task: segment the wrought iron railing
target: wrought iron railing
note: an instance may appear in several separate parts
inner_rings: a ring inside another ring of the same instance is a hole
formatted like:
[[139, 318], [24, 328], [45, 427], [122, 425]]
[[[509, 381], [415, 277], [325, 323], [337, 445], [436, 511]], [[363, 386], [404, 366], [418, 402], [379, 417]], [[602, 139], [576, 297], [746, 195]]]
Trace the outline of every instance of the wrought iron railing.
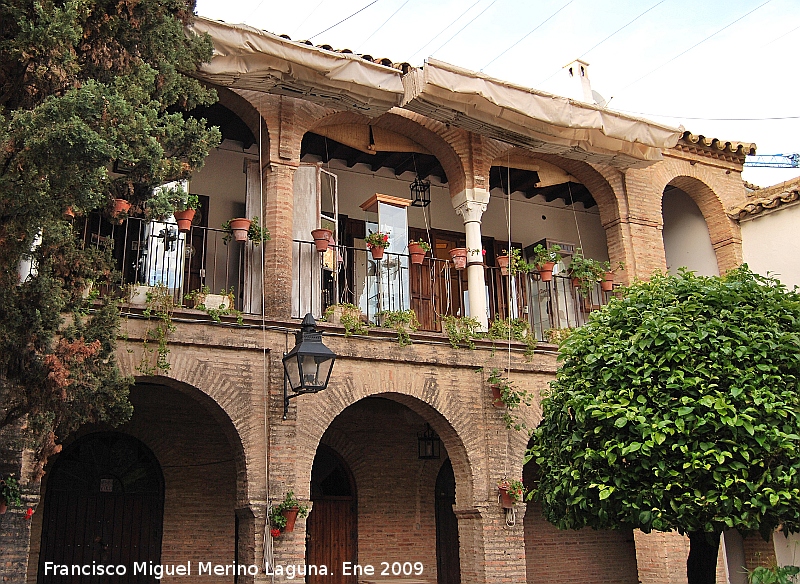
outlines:
[[186, 293], [206, 289], [212, 294], [231, 294], [235, 301], [234, 308], [248, 314], [261, 314], [263, 303], [262, 293], [261, 250], [249, 242], [228, 241], [228, 233], [224, 230], [193, 226], [188, 233], [180, 233], [175, 221], [150, 221], [139, 218], [128, 218], [118, 223], [109, 221], [99, 214], [90, 214], [77, 226], [81, 231], [84, 245], [110, 248], [124, 285], [139, 286], [163, 286], [170, 292], [176, 305], [183, 305]]
[[[312, 242], [294, 240], [293, 245], [293, 275], [292, 314], [299, 319], [307, 312], [320, 316], [333, 304], [349, 303], [356, 305], [371, 323], [379, 322], [379, 312], [414, 309], [423, 331], [442, 331], [441, 318], [448, 315], [468, 316], [469, 292], [464, 271], [456, 270], [451, 261], [427, 256], [421, 265], [412, 265], [409, 255], [386, 252], [381, 260], [374, 260], [367, 249], [333, 245], [324, 253], [317, 252]], [[531, 330], [538, 340], [547, 340], [551, 329], [575, 328], [584, 325], [590, 312], [607, 303], [611, 293], [602, 291], [599, 283], [587, 290], [574, 287], [569, 276], [557, 275], [549, 282], [542, 282], [537, 274], [518, 275], [510, 278], [495, 267], [485, 267], [486, 295], [489, 319], [513, 317], [528, 320]]]

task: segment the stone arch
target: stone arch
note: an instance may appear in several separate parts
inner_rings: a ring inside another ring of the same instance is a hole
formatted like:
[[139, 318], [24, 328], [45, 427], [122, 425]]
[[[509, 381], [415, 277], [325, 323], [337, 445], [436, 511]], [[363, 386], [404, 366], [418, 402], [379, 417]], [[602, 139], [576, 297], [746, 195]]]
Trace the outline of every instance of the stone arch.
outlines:
[[688, 174], [678, 174], [669, 179], [666, 183], [655, 185], [661, 195], [662, 204], [665, 189], [669, 186], [676, 187], [688, 195], [696, 204], [705, 220], [720, 272], [723, 273], [738, 266], [742, 262], [741, 233], [738, 224], [729, 218], [720, 196], [712, 186], [713, 182], [703, 175], [704, 167], [700, 172]]

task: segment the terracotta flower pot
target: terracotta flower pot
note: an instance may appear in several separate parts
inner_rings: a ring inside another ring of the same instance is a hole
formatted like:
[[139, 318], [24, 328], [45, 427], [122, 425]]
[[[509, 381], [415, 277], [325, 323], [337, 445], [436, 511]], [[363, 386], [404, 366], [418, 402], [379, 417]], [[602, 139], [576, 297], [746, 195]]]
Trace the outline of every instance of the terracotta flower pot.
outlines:
[[604, 291], [612, 291], [614, 282], [614, 272], [606, 272], [604, 279], [601, 283], [601, 289]]
[[329, 244], [330, 239], [332, 235], [332, 230], [321, 228], [310, 231], [313, 238], [316, 248], [317, 252], [324, 252], [328, 250]]
[[454, 248], [449, 251], [452, 260], [456, 269], [461, 270], [465, 269], [467, 261], [467, 248]]
[[0, 515], [4, 515], [7, 511], [7, 503], [5, 499], [4, 498], [0, 498]]
[[75, 218], [75, 214], [71, 206], [65, 210], [64, 215], [69, 218]]
[[115, 216], [123, 213], [127, 213], [131, 207], [131, 203], [125, 199], [121, 199], [117, 198], [114, 202], [114, 214]]
[[286, 519], [286, 525], [283, 532], [289, 533], [293, 531], [298, 513], [300, 507], [293, 507], [288, 509], [284, 509], [281, 513]]
[[426, 253], [422, 246], [417, 243], [409, 243], [408, 246], [409, 253], [411, 257], [411, 264], [421, 265], [423, 263]]
[[498, 489], [500, 496], [501, 507], [504, 509], [513, 509], [514, 505], [514, 501], [509, 493], [510, 485], [499, 485]]
[[508, 275], [508, 269], [510, 258], [508, 255], [502, 255], [497, 257], [497, 263], [500, 268], [502, 276]]
[[491, 384], [491, 388], [493, 399], [492, 405], [496, 408], [501, 409], [505, 408], [505, 404], [503, 402], [501, 398], [501, 392], [499, 384]]
[[545, 282], [552, 281], [553, 275], [553, 270], [556, 262], [547, 262], [538, 268], [538, 272], [542, 281]]
[[385, 251], [383, 247], [375, 246], [374, 246], [370, 248], [371, 253], [374, 260], [380, 260], [382, 259], [384, 255], [384, 251]]
[[248, 238], [248, 231], [251, 224], [251, 220], [246, 218], [233, 218], [229, 223], [232, 230], [234, 239], [237, 241], [246, 241]]
[[173, 214], [178, 225], [179, 231], [185, 233], [191, 230], [192, 221], [194, 217], [195, 213], [195, 209], [187, 209], [183, 211], [175, 211]]
[[580, 278], [572, 278], [571, 281], [572, 286], [575, 288], [580, 288], [582, 282]]

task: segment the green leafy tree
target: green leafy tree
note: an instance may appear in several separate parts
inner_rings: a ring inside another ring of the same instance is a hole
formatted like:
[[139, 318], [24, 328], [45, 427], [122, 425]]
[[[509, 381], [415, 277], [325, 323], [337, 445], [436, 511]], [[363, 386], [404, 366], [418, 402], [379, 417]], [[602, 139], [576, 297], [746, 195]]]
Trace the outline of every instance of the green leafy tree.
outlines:
[[678, 276], [656, 275], [651, 281], [633, 284], [622, 299], [613, 301], [565, 341], [560, 350], [561, 367], [543, 403], [543, 420], [534, 433], [530, 454], [539, 467], [535, 498], [542, 502], [545, 517], [560, 529], [596, 528], [638, 528], [646, 532], [675, 530], [689, 535], [691, 548], [687, 568], [690, 584], [713, 584], [720, 532], [728, 528], [760, 533], [766, 538], [779, 525], [790, 532], [800, 528], [800, 390], [800, 293], [790, 292], [776, 280], [755, 275], [744, 266], [721, 277], [701, 277], [685, 271]]
[[[69, 208], [79, 213], [103, 209], [116, 197], [141, 205], [151, 196], [154, 187], [167, 181], [187, 178], [219, 140], [219, 131], [181, 112], [216, 101], [216, 95], [187, 75], [211, 55], [210, 39], [185, 34], [184, 26], [193, 15], [194, 0], [0, 0], [0, 266], [0, 446], [18, 446], [11, 442], [21, 438], [36, 450], [40, 467], [58, 448], [57, 441], [82, 423], [95, 420], [117, 424], [130, 417], [129, 381], [121, 377], [113, 354], [118, 325], [116, 311], [110, 306], [86, 315], [63, 318], [81, 307], [81, 292], [89, 281], [108, 284], [114, 280], [108, 256], [100, 250], [82, 247], [64, 213]], [[20, 283], [17, 267], [23, 259], [34, 259], [39, 271]], [[33, 245], [40, 233], [42, 245]]]

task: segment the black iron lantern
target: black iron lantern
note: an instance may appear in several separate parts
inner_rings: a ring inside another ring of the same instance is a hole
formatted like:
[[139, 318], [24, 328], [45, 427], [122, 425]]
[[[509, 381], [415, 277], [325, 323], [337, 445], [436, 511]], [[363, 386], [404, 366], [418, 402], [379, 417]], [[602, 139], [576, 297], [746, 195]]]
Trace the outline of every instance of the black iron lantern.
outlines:
[[430, 181], [421, 180], [418, 175], [410, 185], [411, 197], [412, 199], [411, 206], [426, 207], [430, 202]]
[[284, 373], [284, 420], [288, 412], [289, 400], [300, 395], [322, 391], [327, 387], [333, 365], [337, 355], [323, 344], [321, 339], [322, 333], [316, 329], [316, 321], [309, 312], [303, 319], [300, 331], [296, 332], [296, 343], [293, 349], [283, 357]]
[[435, 431], [433, 431], [429, 424], [426, 424], [426, 429], [424, 432], [418, 433], [418, 459], [439, 459], [441, 450], [441, 441]]

